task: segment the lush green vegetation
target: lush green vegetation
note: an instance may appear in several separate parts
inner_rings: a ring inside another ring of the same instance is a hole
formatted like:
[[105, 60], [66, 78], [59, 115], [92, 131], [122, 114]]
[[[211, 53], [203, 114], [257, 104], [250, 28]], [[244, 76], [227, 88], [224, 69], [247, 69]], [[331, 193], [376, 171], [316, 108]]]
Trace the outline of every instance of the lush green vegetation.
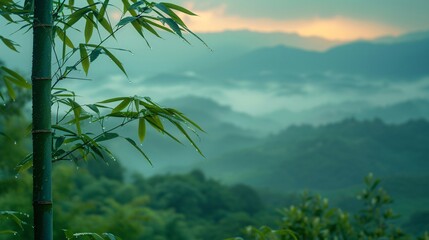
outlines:
[[[328, 199], [322, 198], [318, 195], [303, 194], [299, 203], [280, 210], [282, 218], [279, 222], [278, 229], [274, 230], [266, 226], [260, 228], [250, 227], [246, 227], [246, 234], [252, 239], [327, 239], [414, 239], [414, 237], [407, 234], [396, 225], [394, 224], [394, 219], [398, 217], [390, 207], [393, 200], [384, 189], [379, 186], [380, 180], [375, 178], [370, 173], [365, 179], [365, 187], [361, 193], [357, 196], [360, 202], [360, 209], [354, 213], [348, 213], [339, 208], [329, 206]], [[427, 232], [417, 239], [429, 239], [429, 235]], [[238, 237], [229, 240], [237, 240], [243, 238]]]
[[[196, 171], [183, 175], [169, 175], [146, 178], [136, 175], [124, 180], [123, 172], [119, 164], [112, 163], [110, 167], [102, 167], [103, 163], [89, 162], [88, 166], [83, 166], [77, 170], [72, 164], [64, 164], [56, 166], [52, 176], [55, 181], [53, 191], [57, 202], [54, 208], [55, 216], [55, 239], [61, 239], [64, 235], [62, 229], [85, 232], [110, 232], [125, 239], [222, 239], [235, 234], [243, 226], [259, 224], [258, 220], [263, 218], [263, 209], [261, 200], [255, 190], [243, 185], [225, 186], [216, 181], [206, 179], [202, 172]], [[8, 178], [4, 177], [0, 182], [0, 204], [3, 209], [13, 209], [30, 213], [31, 201], [27, 198], [31, 188], [31, 176], [26, 172], [17, 179], [12, 176]], [[24, 231], [18, 231], [17, 239], [31, 239], [31, 224], [27, 224]], [[5, 224], [1, 228], [8, 228]], [[10, 235], [5, 238], [10, 240]]]
[[[125, 239], [202, 239], [215, 240], [242, 235], [250, 239], [264, 239], [257, 236], [263, 234], [269, 239], [293, 239], [291, 232], [300, 239], [342, 239], [378, 239], [383, 236], [392, 239], [412, 239], [411, 235], [407, 234], [399, 226], [396, 213], [391, 208], [392, 199], [379, 185], [379, 181], [368, 176], [366, 180], [366, 188], [359, 194], [360, 200], [355, 202], [357, 211], [348, 212], [337, 207], [331, 207], [328, 200], [317, 195], [308, 193], [283, 197], [263, 196], [250, 187], [243, 185], [227, 186], [208, 178], [200, 171], [195, 170], [187, 174], [177, 175], [162, 175], [146, 178], [140, 175], [126, 176], [122, 168], [117, 162], [113, 162], [108, 166], [101, 162], [92, 161], [77, 168], [71, 164], [57, 165], [54, 170], [54, 195], [57, 199], [54, 211], [56, 215], [55, 222], [55, 239], [64, 239], [63, 230], [91, 232], [111, 232]], [[31, 212], [31, 203], [26, 196], [31, 188], [31, 175], [25, 172], [18, 179], [13, 176], [0, 178], [0, 204], [3, 208]], [[402, 227], [410, 232], [420, 236], [427, 227], [427, 213], [423, 212], [416, 215]], [[23, 224], [23, 231], [11, 221], [1, 221], [1, 229], [15, 229], [18, 233], [13, 239], [31, 239], [31, 224]], [[267, 204], [275, 198], [278, 206]], [[267, 226], [262, 228], [248, 227], [262, 225]], [[24, 216], [20, 216], [23, 220], [32, 221]], [[11, 235], [5, 235], [4, 239], [11, 239]]]
[[[292, 230], [298, 237], [313, 239], [316, 235], [323, 239], [329, 229], [329, 236], [352, 236], [363, 238], [362, 231], [370, 226], [374, 227], [372, 231], [364, 234], [376, 234], [390, 236], [395, 240], [399, 233], [408, 239], [410, 235], [421, 236], [429, 229], [428, 211], [423, 208], [428, 197], [425, 176], [409, 175], [386, 177], [383, 183], [387, 190], [399, 198], [399, 204], [392, 205], [392, 200], [377, 184], [375, 180], [367, 180], [367, 194], [360, 194], [363, 201], [359, 201], [355, 197], [362, 184], [341, 193], [329, 194], [331, 205], [323, 198], [313, 194], [282, 193], [257, 190], [242, 184], [228, 186], [209, 178], [200, 171], [193, 171], [187, 174], [177, 175], [161, 175], [147, 178], [137, 174], [131, 176], [118, 162], [110, 161], [109, 166], [98, 160], [75, 165], [71, 163], [63, 163], [55, 166], [53, 174], [54, 179], [55, 213], [55, 239], [65, 239], [63, 229], [67, 229], [71, 232], [110, 232], [125, 239], [221, 239], [238, 236], [254, 239], [260, 234], [276, 239], [284, 233], [289, 238]], [[29, 172], [24, 172], [17, 177], [14, 168], [24, 156], [29, 146], [28, 131], [23, 127], [29, 124], [23, 113], [26, 109], [24, 103], [10, 101], [0, 107], [2, 114], [0, 119], [2, 130], [8, 137], [0, 137], [1, 164], [0, 187], [0, 205], [3, 209], [31, 213], [31, 201], [28, 197], [31, 191], [31, 176]], [[374, 126], [371, 134], [377, 133], [381, 136], [384, 128], [391, 132], [395, 129], [405, 134], [410, 129], [424, 130], [427, 123], [419, 121], [397, 126], [389, 126], [379, 122], [366, 122], [347, 121], [318, 128], [308, 127], [296, 127], [274, 137], [272, 145], [264, 145], [276, 148], [275, 140], [283, 136], [294, 138], [298, 144], [306, 139], [311, 142], [314, 137], [336, 139], [340, 136], [347, 137], [353, 142], [352, 131], [355, 136], [360, 136], [364, 125]], [[29, 223], [22, 225], [24, 231], [12, 221], [0, 217], [0, 229], [14, 229], [18, 235], [0, 235], [0, 239], [31, 239], [32, 218], [17, 214], [16, 216]], [[405, 210], [410, 212], [410, 217], [394, 218], [397, 214], [403, 214]], [[246, 228], [246, 226], [264, 226], [268, 227], [256, 227]], [[372, 205], [372, 199], [376, 199], [376, 205]], [[392, 207], [398, 211], [393, 212], [388, 209]], [[374, 224], [377, 222], [387, 223], [380, 225]], [[413, 138], [403, 138], [410, 142]], [[380, 139], [389, 140], [387, 136]], [[323, 176], [324, 172], [318, 174]]]

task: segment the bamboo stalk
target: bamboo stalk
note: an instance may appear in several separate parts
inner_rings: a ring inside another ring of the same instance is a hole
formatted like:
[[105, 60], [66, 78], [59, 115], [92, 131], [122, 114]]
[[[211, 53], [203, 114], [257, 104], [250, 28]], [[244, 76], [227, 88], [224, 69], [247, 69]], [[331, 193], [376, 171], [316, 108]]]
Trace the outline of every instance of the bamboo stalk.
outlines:
[[33, 36], [32, 80], [33, 124], [33, 200], [34, 222], [34, 240], [52, 240], [53, 236], [52, 188], [51, 170], [52, 168], [52, 142], [51, 119], [51, 62], [52, 40], [52, 0], [34, 0], [34, 7]]

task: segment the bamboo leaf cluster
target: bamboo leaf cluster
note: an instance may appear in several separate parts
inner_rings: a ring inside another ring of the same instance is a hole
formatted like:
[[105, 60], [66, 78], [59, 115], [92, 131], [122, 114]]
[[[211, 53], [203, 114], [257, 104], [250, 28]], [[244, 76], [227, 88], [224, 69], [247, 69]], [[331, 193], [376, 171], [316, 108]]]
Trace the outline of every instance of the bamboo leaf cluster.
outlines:
[[[138, 151], [148, 161], [152, 164], [142, 147], [148, 125], [177, 142], [182, 143], [164, 124], [168, 122], [202, 155], [188, 131], [202, 130], [200, 127], [177, 110], [160, 106], [147, 97], [120, 97], [89, 104], [78, 104], [75, 92], [58, 86], [64, 81], [76, 79], [86, 79], [89, 73], [91, 63], [99, 59], [100, 55], [106, 55], [122, 73], [128, 76], [125, 68], [113, 51], [129, 51], [124, 49], [111, 48], [106, 45], [109, 39], [114, 38], [122, 28], [130, 24], [149, 46], [149, 42], [146, 37], [148, 33], [160, 37], [159, 31], [164, 31], [178, 35], [182, 39], [189, 43], [183, 33], [187, 32], [199, 39], [185, 24], [177, 13], [188, 15], [196, 15], [190, 11], [176, 4], [131, 0], [121, 0], [122, 7], [116, 6], [108, 0], [87, 0], [86, 2], [70, 0], [27, 0], [23, 1], [0, 0], [0, 15], [10, 24], [15, 24], [17, 31], [27, 32], [33, 29], [33, 52], [31, 85], [19, 73], [0, 65], [0, 75], [6, 87], [8, 96], [13, 100], [17, 97], [14, 87], [32, 88], [33, 118], [32, 130], [33, 140], [33, 152], [27, 155], [17, 167], [18, 173], [33, 167], [33, 202], [35, 229], [35, 239], [52, 240], [53, 217], [52, 212], [52, 162], [64, 160], [78, 162], [82, 160], [101, 159], [107, 163], [109, 158], [115, 160], [112, 152], [102, 144], [105, 141], [122, 138]], [[115, 130], [133, 121], [138, 121], [137, 135], [140, 145], [129, 136], [120, 136]], [[67, 235], [67, 238], [100, 239], [117, 239], [114, 235], [104, 234], [86, 233]], [[9, 38], [0, 35], [1, 43], [11, 50], [17, 52], [19, 45]], [[87, 131], [85, 124], [99, 124], [98, 131]], [[85, 78], [71, 75], [79, 71], [79, 66], [83, 71]], [[83, 29], [83, 40], [76, 39], [76, 33]], [[4, 102], [5, 98], [0, 88], [0, 97]], [[114, 13], [119, 13], [119, 19], [113, 18]], [[51, 109], [56, 107], [56, 113], [52, 114]]]

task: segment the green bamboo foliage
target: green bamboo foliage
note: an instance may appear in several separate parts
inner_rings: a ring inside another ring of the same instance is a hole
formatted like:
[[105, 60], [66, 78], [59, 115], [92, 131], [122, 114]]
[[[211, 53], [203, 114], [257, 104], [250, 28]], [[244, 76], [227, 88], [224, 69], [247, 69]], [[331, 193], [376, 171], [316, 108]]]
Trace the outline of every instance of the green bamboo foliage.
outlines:
[[[115, 158], [113, 153], [102, 144], [106, 141], [121, 138], [131, 145], [151, 164], [149, 157], [144, 153], [143, 146], [147, 126], [153, 127], [160, 133], [180, 143], [187, 141], [202, 155], [190, 133], [196, 133], [203, 130], [194, 122], [177, 110], [160, 106], [149, 98], [136, 96], [113, 98], [91, 104], [81, 104], [77, 102], [76, 95], [73, 91], [58, 87], [62, 82], [82, 78], [71, 75], [82, 70], [85, 76], [89, 74], [91, 63], [100, 59], [101, 54], [110, 59], [124, 75], [128, 76], [125, 67], [115, 55], [115, 51], [126, 51], [128, 50], [109, 48], [106, 44], [107, 40], [114, 38], [123, 27], [131, 26], [149, 46], [146, 36], [150, 34], [161, 38], [160, 32], [172, 33], [189, 43], [184, 33], [188, 33], [205, 43], [186, 26], [179, 15], [197, 15], [178, 5], [162, 2], [158, 3], [141, 0], [121, 0], [122, 7], [113, 4], [108, 0], [90, 0], [77, 2], [70, 0], [55, 1], [51, 0], [27, 0], [23, 1], [0, 0], [0, 16], [12, 24], [20, 23], [17, 29], [24, 31], [33, 30], [33, 51], [32, 82], [31, 86], [19, 73], [0, 65], [0, 76], [7, 88], [7, 96], [0, 93], [0, 99], [16, 98], [15, 89], [19, 87], [24, 88], [32, 88], [33, 98], [33, 150], [17, 167], [19, 173], [33, 167], [33, 195], [35, 240], [52, 240], [53, 215], [52, 210], [52, 186], [51, 171], [53, 162], [62, 161], [73, 161], [77, 163], [93, 159], [101, 159], [107, 162]], [[136, 136], [120, 136], [116, 130], [133, 121], [137, 122]], [[91, 237], [95, 238], [114, 239], [110, 233], [99, 234], [91, 233], [84, 234], [65, 232], [67, 238]], [[19, 52], [19, 45], [9, 38], [0, 35], [0, 42], [13, 51]], [[69, 32], [78, 30], [75, 25], [84, 26], [81, 40], [71, 39]], [[100, 127], [98, 132], [87, 132], [84, 126], [88, 123], [97, 123]], [[122, 8], [121, 18], [115, 22], [109, 18], [109, 11], [117, 11]], [[68, 109], [65, 114], [60, 114], [58, 109]], [[57, 109], [57, 113], [51, 114], [51, 107]], [[178, 135], [171, 133], [172, 126]]]
[[33, 198], [34, 224], [34, 240], [51, 240], [53, 236], [52, 188], [52, 178], [51, 174], [52, 164], [52, 141], [51, 118], [51, 76], [52, 28], [53, 23], [52, 18], [52, 0], [35, 0], [34, 10], [33, 33], [32, 86], [33, 118]]

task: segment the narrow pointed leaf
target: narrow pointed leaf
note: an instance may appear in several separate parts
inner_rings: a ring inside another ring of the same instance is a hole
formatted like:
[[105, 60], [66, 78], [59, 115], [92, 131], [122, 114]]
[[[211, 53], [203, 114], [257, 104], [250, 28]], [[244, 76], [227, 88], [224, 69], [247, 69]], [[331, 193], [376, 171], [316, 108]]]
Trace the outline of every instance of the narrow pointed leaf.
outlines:
[[127, 107], [130, 103], [132, 99], [131, 98], [127, 98], [125, 99], [112, 110], [112, 113], [120, 112], [122, 110]]
[[59, 136], [61, 137], [58, 137], [55, 143], [55, 149], [59, 149], [62, 145], [64, 143], [65, 137], [63, 136]]
[[159, 3], [155, 5], [156, 7], [165, 13], [176, 23], [181, 26], [186, 27], [185, 23], [171, 10], [162, 3]]
[[110, 140], [118, 137], [120, 136], [116, 133], [106, 133], [108, 132], [104, 133], [99, 137], [94, 140], [97, 142], [105, 141]]
[[93, 18], [93, 13], [89, 13], [87, 16], [85, 26], [85, 33], [84, 31], [85, 39], [85, 43], [88, 43], [90, 40], [92, 36], [94, 27]]
[[140, 118], [139, 120], [138, 129], [138, 136], [141, 144], [143, 142], [145, 137], [146, 131], [146, 127], [145, 120], [144, 118]]
[[172, 30], [162, 25], [152, 21], [146, 18], [144, 18], [144, 21], [151, 25], [161, 29], [168, 32], [173, 33], [175, 33]]
[[92, 50], [90, 54], [90, 62], [92, 62], [96, 60], [101, 53], [101, 50], [103, 49], [99, 48], [95, 48], [97, 49]]
[[196, 16], [198, 15], [185, 8], [171, 3], [162, 2], [161, 4], [162, 4], [167, 7], [167, 8], [176, 10], [184, 13], [189, 15]]
[[86, 106], [91, 109], [93, 111], [98, 114], [100, 114], [100, 112], [98, 108], [95, 104], [90, 104]]
[[99, 20], [103, 18], [104, 18], [105, 13], [108, 5], [109, 4], [109, 0], [104, 0], [102, 7], [100, 9], [98, 18]]
[[29, 82], [24, 81], [20, 81], [20, 79], [18, 79], [8, 76], [4, 76], [4, 80], [6, 80], [12, 83], [13, 83], [17, 86], [28, 89], [31, 89], [31, 84], [27, 83]]
[[4, 66], [1, 66], [0, 68], [6, 72], [13, 77], [21, 82], [25, 82], [25, 83], [27, 82], [24, 77], [21, 76], [21, 75], [14, 71]]
[[135, 141], [129, 138], [125, 138], [128, 142], [142, 154], [149, 163], [151, 165], [153, 165], [150, 159], [149, 158], [137, 144]]
[[104, 49], [104, 50], [106, 54], [117, 66], [124, 74], [128, 77], [128, 76], [121, 62], [109, 51], [105, 48]]
[[16, 52], [18, 52], [18, 51], [15, 46], [20, 46], [11, 40], [2, 36], [0, 36], [0, 40], [10, 49]]
[[183, 38], [183, 36], [180, 28], [177, 23], [170, 18], [162, 18], [162, 21], [168, 25], [171, 29], [172, 30], [179, 36]]
[[139, 8], [140, 8], [140, 6], [145, 4], [145, 2], [143, 1], [140, 1], [136, 2], [133, 4], [129, 6], [127, 10], [135, 10]]
[[32, 154], [28, 154], [16, 167], [17, 172], [20, 173], [24, 172], [25, 171], [31, 167], [32, 167], [33, 163], [33, 156]]
[[188, 140], [201, 156], [205, 157], [201, 150], [199, 148], [188, 134], [184, 128], [179, 124], [175, 122], [172, 122], [179, 130]]
[[74, 49], [74, 46], [71, 40], [66, 34], [66, 32], [61, 29], [62, 28], [56, 27], [55, 29], [58, 36], [63, 43], [70, 48]]
[[79, 47], [81, 62], [82, 67], [86, 75], [88, 75], [89, 68], [90, 64], [90, 60], [87, 53], [86, 48], [84, 44], [80, 44]]
[[109, 240], [122, 240], [120, 238], [110, 233], [103, 233], [102, 235], [107, 237], [108, 239]]
[[100, 17], [100, 16], [99, 12], [95, 11], [93, 11], [93, 13], [97, 20], [102, 26], [106, 31], [114, 37], [115, 37], [114, 34], [113, 29], [109, 21], [104, 17]]
[[146, 19], [140, 18], [142, 19], [139, 19], [140, 26], [144, 27], [146, 29], [154, 35], [160, 38], [161, 38], [161, 37], [152, 26], [148, 24], [145, 20]]
[[117, 24], [118, 27], [123, 26], [132, 22], [138, 19], [138, 17], [131, 16], [127, 16], [129, 17], [122, 18]]
[[58, 125], [52, 125], [52, 128], [58, 130], [65, 132], [66, 132], [73, 135], [74, 136], [76, 136], [76, 133], [73, 131]]
[[16, 94], [13, 88], [12, 87], [11, 83], [7, 80], [5, 79], [7, 78], [4, 78], [4, 82], [6, 86], [9, 97], [13, 100], [17, 99], [16, 98]]
[[80, 119], [82, 111], [82, 107], [76, 102], [71, 99], [68, 99], [71, 105], [74, 115], [74, 119], [72, 120], [75, 124], [78, 135], [81, 135], [82, 132], [80, 124]]
[[69, 20], [67, 21], [65, 25], [65, 29], [66, 29], [72, 26], [78, 21], [87, 13], [93, 10], [91, 8], [87, 6], [87, 7], [82, 8], [74, 12], [69, 16]]
[[97, 103], [110, 103], [124, 100], [128, 98], [129, 97], [119, 97], [115, 98], [112, 98], [104, 100], [100, 102]]

